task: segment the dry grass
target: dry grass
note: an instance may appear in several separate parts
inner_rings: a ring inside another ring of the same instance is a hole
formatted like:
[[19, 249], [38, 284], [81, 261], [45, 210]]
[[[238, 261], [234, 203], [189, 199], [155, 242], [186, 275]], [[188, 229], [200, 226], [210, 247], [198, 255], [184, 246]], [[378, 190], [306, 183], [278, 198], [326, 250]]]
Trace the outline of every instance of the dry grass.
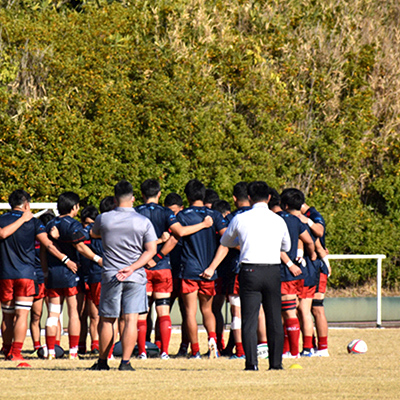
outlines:
[[[259, 399], [263, 398], [330, 399], [395, 399], [399, 397], [400, 389], [400, 382], [398, 378], [399, 362], [397, 353], [393, 349], [397, 349], [399, 342], [399, 331], [395, 329], [368, 329], [364, 330], [348, 329], [330, 329], [330, 358], [315, 358], [295, 360], [284, 360], [285, 371], [267, 372], [268, 360], [261, 360], [259, 372], [243, 372], [244, 360], [217, 359], [212, 361], [204, 358], [200, 360], [173, 359], [166, 361], [151, 359], [144, 361], [132, 360], [137, 372], [117, 372], [118, 360], [111, 362], [112, 371], [102, 372], [84, 370], [92, 364], [93, 360], [72, 361], [66, 360], [47, 361], [39, 360], [29, 360], [32, 369], [16, 369], [16, 363], [0, 361], [1, 398], [18, 399], [104, 399], [136, 398], [153, 400], [158, 398], [167, 399], [179, 398], [202, 399]], [[348, 355], [346, 349], [347, 344], [354, 338], [362, 338], [368, 345], [370, 350], [364, 355]], [[179, 335], [172, 334], [171, 353], [177, 352]], [[294, 363], [299, 364], [303, 369], [288, 369]], [[201, 337], [201, 344], [205, 350], [205, 333]], [[30, 346], [29, 338], [25, 343]], [[65, 336], [62, 344], [66, 344]]]

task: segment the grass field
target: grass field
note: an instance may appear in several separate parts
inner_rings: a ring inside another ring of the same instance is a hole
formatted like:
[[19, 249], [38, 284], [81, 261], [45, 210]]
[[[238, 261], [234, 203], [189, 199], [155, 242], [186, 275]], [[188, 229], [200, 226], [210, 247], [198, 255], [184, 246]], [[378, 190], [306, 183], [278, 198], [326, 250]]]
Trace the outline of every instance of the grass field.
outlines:
[[[297, 360], [284, 360], [284, 371], [268, 371], [268, 360], [260, 360], [259, 372], [244, 372], [244, 360], [231, 360], [224, 358], [209, 360], [204, 357], [200, 360], [172, 359], [165, 361], [157, 359], [149, 359], [144, 361], [132, 360], [132, 365], [136, 368], [136, 372], [121, 372], [117, 370], [119, 360], [110, 361], [112, 371], [85, 371], [95, 360], [89, 359], [74, 361], [66, 359], [50, 361], [32, 359], [28, 361], [33, 368], [16, 368], [17, 363], [0, 360], [0, 399], [67, 399], [71, 400], [86, 399], [149, 399], [153, 400], [176, 399], [365, 399], [400, 399], [400, 358], [397, 350], [400, 343], [400, 329], [330, 329], [329, 336], [330, 358], [304, 358]], [[368, 346], [368, 352], [363, 355], [348, 355], [346, 348], [347, 344], [356, 337], [365, 340]], [[170, 353], [175, 354], [178, 349], [180, 335], [172, 334]], [[206, 351], [206, 333], [201, 333], [200, 338], [201, 350]], [[31, 348], [30, 337], [25, 342], [27, 352]], [[67, 349], [67, 337], [63, 336], [62, 345]], [[302, 369], [290, 369], [293, 364], [301, 365]]]

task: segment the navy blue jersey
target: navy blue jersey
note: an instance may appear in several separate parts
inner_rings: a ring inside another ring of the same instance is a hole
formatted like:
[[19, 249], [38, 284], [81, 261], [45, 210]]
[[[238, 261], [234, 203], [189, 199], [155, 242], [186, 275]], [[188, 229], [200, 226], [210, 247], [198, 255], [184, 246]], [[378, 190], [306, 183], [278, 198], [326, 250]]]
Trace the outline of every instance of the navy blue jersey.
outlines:
[[[87, 283], [92, 284], [101, 282], [102, 267], [92, 260], [90, 260], [83, 256], [80, 256], [81, 260], [81, 266], [86, 265], [86, 267], [84, 275]], [[94, 225], [93, 223], [86, 226], [83, 231], [87, 236], [85, 243], [97, 256], [103, 257], [103, 249], [102, 242], [101, 238], [90, 238], [90, 231]]]
[[40, 243], [39, 241], [35, 241], [35, 265], [36, 281], [39, 285], [40, 284], [44, 283], [44, 275], [41, 264], [40, 255]]
[[[306, 251], [304, 253], [304, 258], [306, 262], [306, 267], [307, 273], [305, 277], [304, 278], [304, 286], [311, 287], [316, 285], [318, 281], [319, 273], [322, 262], [318, 257], [315, 261], [312, 261]], [[307, 224], [301, 224], [306, 228], [315, 244], [317, 239], [313, 234], [310, 228]]]
[[[81, 223], [69, 216], [62, 217], [57, 217], [49, 222], [46, 226], [46, 231], [49, 232], [55, 226], [56, 226], [60, 234], [59, 240], [53, 240], [57, 245], [60, 251], [68, 256], [73, 261], [77, 263], [79, 262], [79, 258], [78, 253], [73, 244], [79, 241], [84, 241], [86, 237], [82, 227]], [[63, 288], [76, 287], [80, 279], [79, 274], [75, 274], [64, 264], [58, 259], [48, 252], [47, 257], [48, 270], [49, 272], [47, 286], [49, 288]]]
[[175, 278], [179, 278], [181, 270], [181, 265], [182, 245], [182, 241], [181, 238], [173, 249], [169, 254], [170, 256], [170, 261], [172, 272], [172, 277]]
[[[221, 264], [218, 268], [217, 273], [218, 271], [218, 276], [226, 277], [230, 277], [239, 273], [240, 267], [239, 263], [240, 251], [234, 248], [230, 248], [227, 255], [221, 263]], [[241, 207], [236, 210], [232, 213], [227, 215], [225, 219], [227, 219], [228, 225], [236, 215], [240, 214], [251, 209], [250, 205], [249, 206]]]
[[[158, 239], [163, 233], [168, 231], [170, 227], [174, 224], [178, 222], [175, 215], [171, 210], [160, 205], [155, 203], [147, 203], [149, 204], [144, 204], [137, 207], [135, 209], [138, 213], [148, 218], [152, 222]], [[158, 262], [156, 266], [152, 268], [152, 270], [171, 269], [170, 259], [169, 255], [166, 255], [162, 260]], [[164, 244], [162, 243], [157, 246], [158, 253], [162, 248]]]
[[[205, 280], [199, 276], [210, 264], [214, 257], [218, 245], [216, 239], [216, 233], [227, 227], [227, 222], [219, 212], [205, 207], [190, 206], [190, 207], [178, 213], [177, 220], [184, 226], [191, 226], [202, 222], [207, 215], [211, 216], [214, 222], [210, 228], [203, 229], [191, 235], [182, 238], [182, 242], [183, 246], [182, 251], [181, 262], [182, 268], [180, 277], [184, 279], [199, 280]], [[215, 272], [211, 280], [218, 278]]]
[[[285, 211], [281, 211], [276, 213], [283, 218], [288, 228], [289, 233], [291, 241], [291, 246], [290, 250], [286, 253], [289, 257], [292, 262], [295, 262], [297, 256], [298, 244], [299, 237], [306, 229], [304, 225], [299, 218]], [[281, 266], [281, 278], [282, 282], [292, 281], [306, 278], [305, 277], [303, 268], [301, 265], [300, 267], [303, 271], [303, 273], [295, 277], [289, 270], [286, 264], [285, 265], [282, 261]]]
[[[7, 238], [0, 241], [0, 279], [36, 279], [35, 266], [35, 239], [37, 235], [45, 232], [45, 228], [39, 219], [33, 218], [30, 221], [26, 222], [15, 232]], [[0, 216], [0, 227], [3, 228], [11, 224], [17, 220], [23, 215], [23, 211], [13, 210]]]
[[305, 216], [310, 219], [315, 223], [320, 223], [324, 228], [324, 233], [322, 237], [320, 237], [320, 242], [324, 249], [326, 249], [325, 232], [326, 226], [325, 221], [321, 214], [313, 207], [311, 207], [305, 212]]

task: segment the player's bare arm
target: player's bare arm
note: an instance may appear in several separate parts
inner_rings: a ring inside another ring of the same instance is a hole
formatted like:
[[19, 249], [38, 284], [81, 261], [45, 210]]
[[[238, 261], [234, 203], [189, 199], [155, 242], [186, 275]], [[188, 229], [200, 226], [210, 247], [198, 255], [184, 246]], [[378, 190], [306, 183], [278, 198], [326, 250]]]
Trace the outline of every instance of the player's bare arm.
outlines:
[[301, 221], [309, 226], [313, 234], [317, 237], [322, 237], [324, 234], [324, 226], [320, 223], [317, 222], [315, 223], [309, 218], [303, 214], [298, 214], [300, 215], [296, 215]]
[[202, 274], [200, 274], [200, 277], [207, 279], [209, 279], [213, 276], [215, 271], [220, 264], [226, 256], [229, 250], [229, 248], [225, 246], [221, 245], [218, 248], [213, 260], [212, 261], [210, 265], [204, 270]]
[[315, 249], [314, 241], [312, 239], [308, 231], [306, 229], [304, 232], [299, 235], [299, 238], [303, 244], [304, 245], [304, 249], [307, 253], [312, 261], [316, 261], [317, 255]]
[[286, 252], [281, 252], [280, 259], [281, 257], [282, 262], [286, 265], [293, 276], [299, 276], [302, 272], [301, 268], [294, 263], [293, 262], [289, 257]]
[[[37, 235], [37, 239], [40, 241], [41, 245], [41, 249], [43, 248], [53, 255], [55, 257], [64, 263], [72, 272], [76, 273], [78, 269], [78, 265], [73, 261], [68, 258], [68, 256], [59, 251], [59, 250], [53, 242], [49, 239], [47, 234], [44, 232]], [[46, 265], [46, 272], [43, 266], [43, 262], [42, 264], [42, 268], [44, 273], [48, 272], [47, 271], [47, 262]]]
[[26, 210], [26, 212], [25, 210], [20, 218], [19, 218], [14, 222], [7, 226], [3, 228], [0, 228], [0, 240], [5, 239], [10, 236], [16, 231], [26, 222], [27, 222], [34, 217], [30, 210]]
[[103, 259], [92, 251], [84, 242], [80, 242], [78, 243], [73, 245], [81, 255], [82, 255], [88, 259], [93, 261], [95, 262], [102, 267], [103, 265]]
[[156, 241], [152, 241], [144, 244], [144, 251], [140, 257], [133, 264], [118, 271], [116, 277], [119, 281], [123, 281], [127, 278], [136, 270], [147, 265], [152, 258], [156, 255], [157, 250], [157, 246]]
[[202, 222], [198, 224], [186, 226], [182, 226], [179, 222], [174, 224], [169, 227], [171, 231], [175, 237], [179, 238], [193, 234], [203, 229], [210, 228], [213, 224], [213, 220], [211, 216], [206, 216]]

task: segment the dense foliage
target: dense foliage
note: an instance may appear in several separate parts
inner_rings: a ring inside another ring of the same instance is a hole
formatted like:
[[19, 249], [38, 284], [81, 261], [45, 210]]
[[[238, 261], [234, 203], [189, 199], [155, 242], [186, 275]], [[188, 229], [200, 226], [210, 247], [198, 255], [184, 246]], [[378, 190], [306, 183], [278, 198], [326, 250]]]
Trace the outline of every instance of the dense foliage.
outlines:
[[[173, 190], [181, 193], [187, 180], [195, 176], [229, 200], [233, 184], [240, 180], [264, 179], [274, 188], [297, 187], [306, 192], [308, 204], [316, 205], [328, 222], [328, 245], [331, 253], [368, 254], [384, 253], [390, 257], [384, 263], [384, 282], [389, 287], [399, 283], [400, 217], [400, 145], [399, 112], [400, 68], [399, 3], [394, 0], [379, 2], [371, 0], [338, 1], [334, 0], [182, 0], [112, 1], [0, 0], [0, 201], [6, 201], [9, 192], [21, 186], [31, 193], [35, 201], [53, 201], [62, 190], [74, 190], [94, 204], [110, 193], [115, 182], [125, 176], [137, 189], [142, 180], [152, 176], [160, 180], [165, 194]], [[331, 285], [340, 286], [366, 282], [375, 276], [375, 262], [335, 262]]]

